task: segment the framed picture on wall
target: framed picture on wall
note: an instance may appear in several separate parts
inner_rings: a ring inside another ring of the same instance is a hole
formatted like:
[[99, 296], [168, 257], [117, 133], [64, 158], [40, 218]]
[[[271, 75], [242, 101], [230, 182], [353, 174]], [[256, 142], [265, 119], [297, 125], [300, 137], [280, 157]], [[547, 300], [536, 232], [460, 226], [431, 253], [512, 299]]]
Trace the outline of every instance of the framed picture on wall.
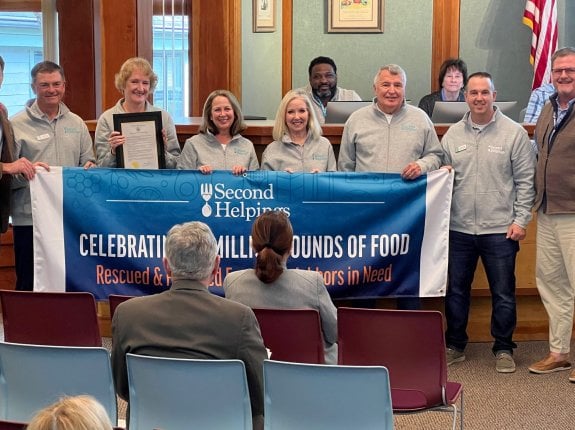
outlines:
[[384, 0], [328, 0], [328, 33], [383, 33], [384, 21]]
[[276, 0], [253, 0], [253, 32], [275, 32], [276, 28], [275, 20]]

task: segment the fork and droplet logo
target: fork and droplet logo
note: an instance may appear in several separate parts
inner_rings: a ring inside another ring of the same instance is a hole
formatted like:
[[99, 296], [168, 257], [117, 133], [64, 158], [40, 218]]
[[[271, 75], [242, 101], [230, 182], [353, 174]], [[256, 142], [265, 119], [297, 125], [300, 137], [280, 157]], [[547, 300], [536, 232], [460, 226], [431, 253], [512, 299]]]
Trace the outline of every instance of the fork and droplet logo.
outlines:
[[269, 183], [260, 188], [227, 188], [225, 183], [202, 183], [200, 186], [200, 194], [204, 202], [201, 212], [204, 217], [243, 219], [247, 222], [250, 222], [262, 213], [271, 210], [280, 210], [290, 216], [290, 207], [277, 207], [274, 205], [275, 201], [273, 184]]
[[201, 183], [200, 188], [201, 196], [205, 202], [202, 208], [202, 215], [207, 218], [212, 214], [212, 209], [209, 202], [212, 197], [213, 193], [213, 188], [212, 184], [206, 183]]

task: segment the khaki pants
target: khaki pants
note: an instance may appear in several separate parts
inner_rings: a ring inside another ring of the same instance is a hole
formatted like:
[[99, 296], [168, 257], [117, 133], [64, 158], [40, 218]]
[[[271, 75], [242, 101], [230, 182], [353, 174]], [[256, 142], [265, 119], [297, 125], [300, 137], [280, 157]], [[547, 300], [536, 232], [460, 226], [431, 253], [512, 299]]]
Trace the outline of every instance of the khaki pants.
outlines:
[[573, 319], [575, 292], [575, 214], [566, 214], [546, 215], [540, 210], [537, 215], [536, 258], [536, 284], [549, 318], [549, 337], [550, 351], [564, 354], [569, 353], [573, 323]]

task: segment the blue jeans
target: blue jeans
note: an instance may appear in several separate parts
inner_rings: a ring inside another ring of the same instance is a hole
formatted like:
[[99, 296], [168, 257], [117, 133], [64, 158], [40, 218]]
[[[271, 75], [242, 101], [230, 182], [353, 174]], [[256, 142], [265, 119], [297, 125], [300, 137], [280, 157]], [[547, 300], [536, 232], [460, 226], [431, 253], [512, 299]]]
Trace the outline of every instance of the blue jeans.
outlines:
[[449, 246], [448, 285], [445, 302], [445, 309], [447, 325], [446, 336], [446, 346], [463, 352], [468, 341], [467, 328], [471, 296], [471, 287], [479, 256], [484, 266], [492, 298], [491, 335], [495, 340], [492, 348], [493, 352], [504, 351], [511, 353], [516, 344], [512, 340], [513, 333], [516, 326], [515, 269], [516, 255], [519, 249], [518, 242], [506, 238], [504, 234], [471, 235], [450, 230]]

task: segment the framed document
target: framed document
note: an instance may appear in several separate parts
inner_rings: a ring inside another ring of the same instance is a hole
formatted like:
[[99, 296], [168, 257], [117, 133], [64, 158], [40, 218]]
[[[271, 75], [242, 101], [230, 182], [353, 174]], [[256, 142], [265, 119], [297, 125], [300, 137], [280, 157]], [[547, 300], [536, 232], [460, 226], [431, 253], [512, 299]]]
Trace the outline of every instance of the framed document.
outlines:
[[383, 33], [384, 15], [384, 0], [328, 0], [328, 33]]
[[113, 114], [114, 130], [120, 132], [126, 139], [125, 143], [117, 147], [116, 152], [116, 157], [117, 167], [133, 169], [164, 169], [166, 166], [162, 130], [163, 126], [162, 121], [161, 111], [152, 111], [150, 112], [131, 113], [117, 114]]
[[252, 12], [253, 30], [254, 33], [263, 32], [275, 32], [276, 30], [275, 16], [276, 0], [253, 0]]

